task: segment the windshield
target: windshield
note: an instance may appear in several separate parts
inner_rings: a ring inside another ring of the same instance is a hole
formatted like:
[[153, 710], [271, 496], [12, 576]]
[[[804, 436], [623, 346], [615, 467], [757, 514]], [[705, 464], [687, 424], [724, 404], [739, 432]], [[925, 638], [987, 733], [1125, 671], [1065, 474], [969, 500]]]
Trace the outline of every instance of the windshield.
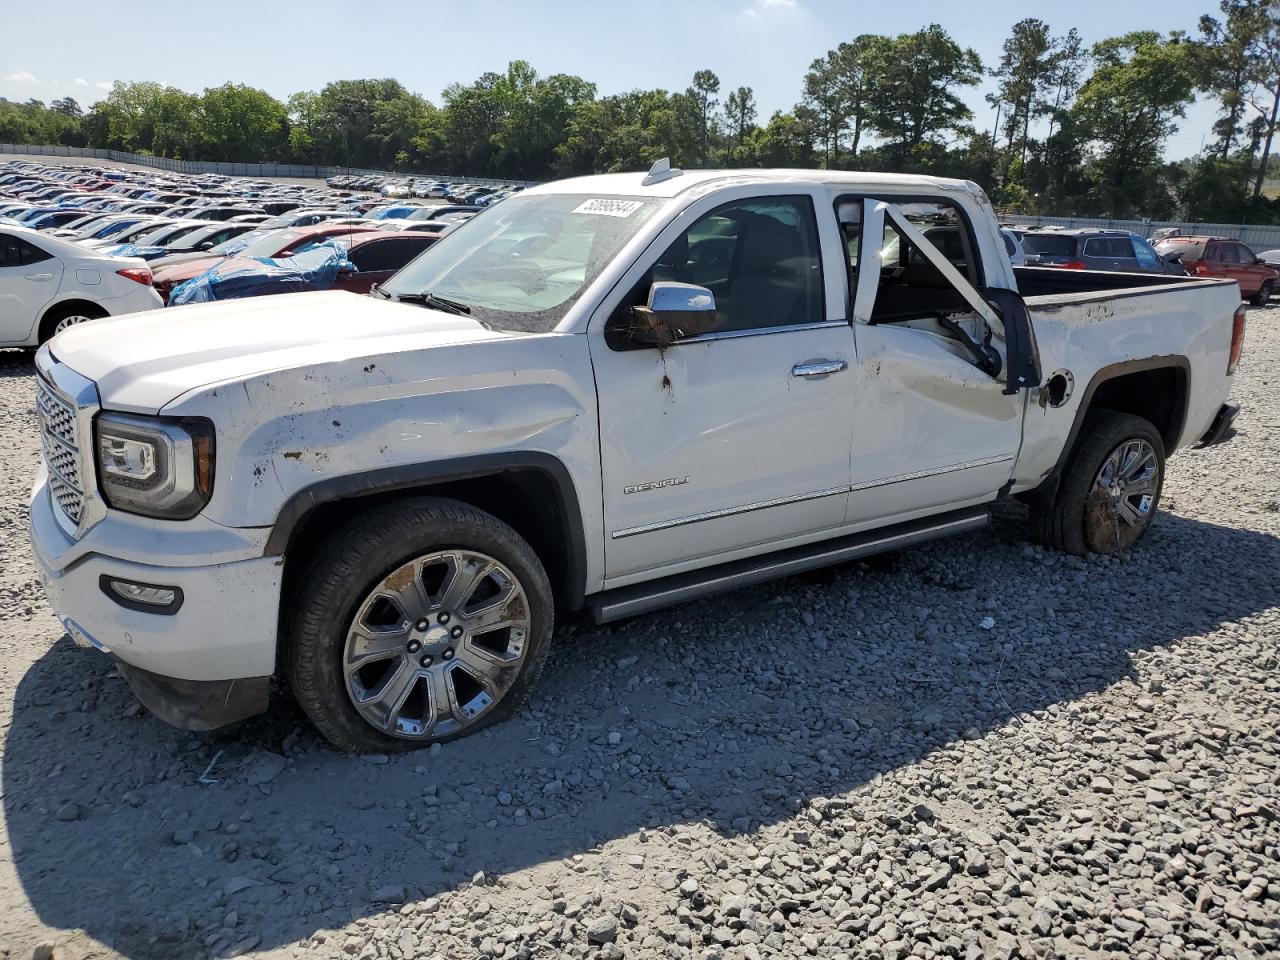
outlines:
[[585, 195], [527, 194], [511, 199], [457, 227], [380, 287], [383, 292], [393, 297], [426, 293], [467, 305], [473, 317], [493, 329], [547, 333], [555, 328], [584, 289], [659, 207], [657, 201], [625, 198], [594, 198]]
[[303, 234], [299, 231], [270, 230], [259, 227], [254, 229], [226, 240], [211, 249], [212, 254], [228, 255], [241, 253], [250, 257], [269, 257], [274, 255], [282, 245]]

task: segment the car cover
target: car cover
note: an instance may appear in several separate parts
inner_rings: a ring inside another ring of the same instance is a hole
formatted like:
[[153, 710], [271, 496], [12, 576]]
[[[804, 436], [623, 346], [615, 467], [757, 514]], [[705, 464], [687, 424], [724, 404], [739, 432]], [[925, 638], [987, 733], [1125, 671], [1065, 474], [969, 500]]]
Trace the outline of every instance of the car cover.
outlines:
[[140, 257], [144, 259], [153, 259], [174, 252], [168, 248], [161, 246], [140, 246], [133, 244], [122, 244], [105, 250], [107, 256], [134, 257]]
[[273, 294], [330, 289], [341, 269], [355, 269], [347, 259], [345, 248], [331, 241], [325, 241], [310, 247], [287, 259], [229, 257], [203, 273], [175, 287], [169, 297], [170, 306]]

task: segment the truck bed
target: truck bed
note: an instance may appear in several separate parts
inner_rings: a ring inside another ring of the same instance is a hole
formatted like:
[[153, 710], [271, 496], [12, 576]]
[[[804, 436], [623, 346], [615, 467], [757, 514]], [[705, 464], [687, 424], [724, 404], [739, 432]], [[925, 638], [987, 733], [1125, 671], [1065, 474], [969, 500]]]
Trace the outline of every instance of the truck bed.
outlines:
[[1095, 293], [1115, 294], [1127, 290], [1142, 292], [1154, 287], [1165, 287], [1189, 284], [1202, 284], [1215, 281], [1196, 277], [1161, 274], [1062, 269], [1050, 267], [1017, 266], [1014, 271], [1020, 293], [1025, 298]]

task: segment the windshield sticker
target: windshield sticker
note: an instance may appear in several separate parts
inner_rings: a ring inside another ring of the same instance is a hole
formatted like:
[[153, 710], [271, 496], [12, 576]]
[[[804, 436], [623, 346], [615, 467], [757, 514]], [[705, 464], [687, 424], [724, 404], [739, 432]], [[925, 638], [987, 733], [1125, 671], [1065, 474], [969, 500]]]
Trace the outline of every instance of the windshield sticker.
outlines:
[[611, 199], [591, 199], [584, 202], [570, 212], [577, 214], [599, 215], [624, 218], [628, 217], [643, 205], [643, 201]]

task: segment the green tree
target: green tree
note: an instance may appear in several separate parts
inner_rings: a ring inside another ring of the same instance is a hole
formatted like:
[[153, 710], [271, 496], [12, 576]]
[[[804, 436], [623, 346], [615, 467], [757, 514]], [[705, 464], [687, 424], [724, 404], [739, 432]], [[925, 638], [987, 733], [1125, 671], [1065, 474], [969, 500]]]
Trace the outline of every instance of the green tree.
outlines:
[[1146, 30], [1102, 41], [1092, 48], [1096, 69], [1081, 90], [1072, 113], [1095, 153], [1096, 201], [1103, 212], [1120, 219], [1150, 203], [1163, 202], [1162, 195], [1151, 195], [1157, 172], [1161, 169], [1161, 148], [1194, 97], [1188, 46]]
[[204, 91], [198, 102], [198, 121], [199, 151], [202, 158], [223, 161], [269, 161], [283, 159], [289, 139], [287, 107], [265, 91], [242, 84], [227, 84]]
[[700, 161], [702, 166], [706, 167], [709, 150], [709, 138], [714, 111], [718, 103], [715, 97], [720, 88], [720, 80], [714, 72], [705, 69], [696, 71], [687, 95], [695, 101], [700, 116], [701, 138], [701, 146]]
[[726, 113], [731, 141], [729, 149], [729, 158], [731, 162], [740, 155], [748, 134], [755, 126], [757, 109], [752, 87], [740, 86], [726, 97]]
[[1042, 112], [1046, 88], [1051, 79], [1056, 44], [1046, 23], [1033, 17], [1014, 23], [1010, 36], [1004, 41], [1002, 56], [998, 67], [991, 72], [997, 83], [997, 91], [987, 97], [988, 101], [1004, 112], [1005, 155], [1004, 179], [1008, 181], [1010, 166], [1015, 160], [1025, 166], [1031, 124]]
[[940, 144], [947, 134], [966, 134], [972, 113], [957, 92], [958, 88], [977, 85], [983, 67], [976, 51], [960, 47], [937, 23], [916, 32], [898, 36], [884, 44], [875, 56], [869, 85], [869, 126], [886, 141], [886, 157], [895, 169], [908, 169], [920, 162], [929, 151], [919, 148]]
[[[1224, 161], [1233, 150], [1237, 139], [1243, 132], [1244, 114], [1260, 82], [1264, 80], [1265, 61], [1264, 46], [1268, 26], [1265, 5], [1255, 0], [1220, 0], [1221, 21], [1206, 13], [1198, 22], [1198, 37], [1190, 43], [1189, 61], [1198, 89], [1211, 95], [1218, 102], [1220, 115], [1213, 128], [1217, 141], [1213, 151]], [[1225, 168], [1213, 167], [1214, 172], [1221, 172]]]

